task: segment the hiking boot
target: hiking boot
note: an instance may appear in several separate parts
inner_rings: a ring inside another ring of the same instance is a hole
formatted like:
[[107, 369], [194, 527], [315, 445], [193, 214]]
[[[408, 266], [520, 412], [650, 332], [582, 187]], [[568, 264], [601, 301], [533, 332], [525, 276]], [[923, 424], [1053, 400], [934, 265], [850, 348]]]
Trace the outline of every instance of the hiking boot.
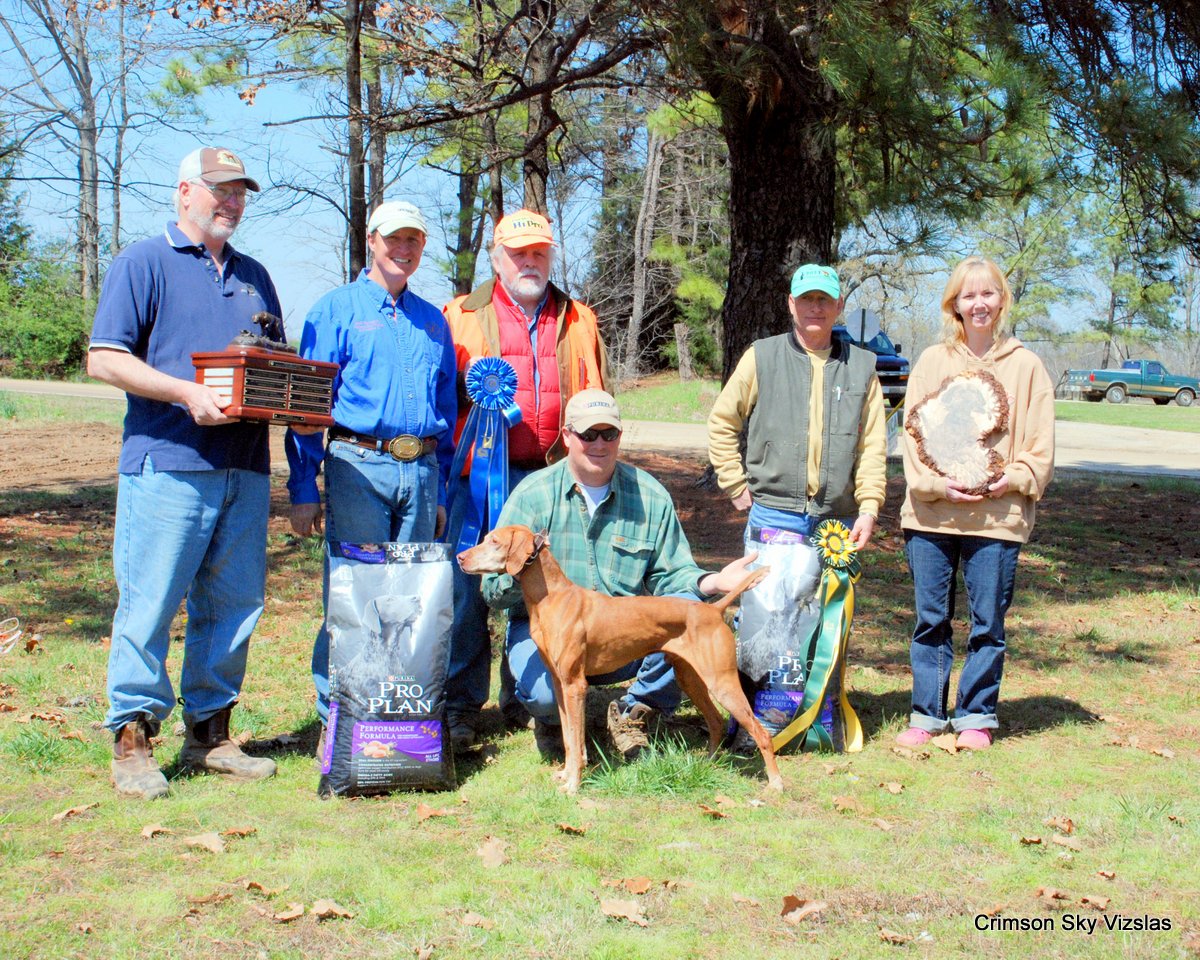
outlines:
[[620, 701], [615, 700], [610, 702], [607, 714], [607, 728], [614, 747], [628, 760], [634, 759], [642, 749], [648, 745], [647, 724], [657, 711], [643, 703], [635, 703], [626, 711], [622, 711]]
[[728, 742], [728, 749], [732, 754], [744, 758], [756, 756], [759, 751], [756, 743], [748, 730], [738, 724], [736, 730]]
[[992, 736], [989, 730], [982, 729], [969, 729], [959, 732], [956, 741], [956, 748], [960, 750], [983, 750], [989, 748], [992, 743]]
[[535, 722], [533, 718], [519, 701], [514, 700], [500, 707], [504, 720], [505, 728], [509, 731], [516, 731], [534, 728]]
[[111, 769], [114, 786], [119, 795], [149, 800], [169, 795], [168, 784], [153, 756], [153, 749], [150, 741], [158, 733], [158, 725], [146, 715], [126, 724], [115, 733]]
[[902, 747], [911, 748], [918, 748], [929, 742], [934, 737], [933, 733], [922, 728], [914, 727], [910, 727], [896, 737], [896, 743]]
[[229, 721], [232, 707], [227, 707], [203, 720], [185, 720], [186, 730], [186, 741], [179, 755], [179, 763], [185, 770], [213, 772], [237, 780], [249, 781], [264, 779], [274, 775], [276, 771], [275, 762], [267, 758], [249, 757], [229, 736]]
[[447, 716], [447, 723], [452, 751], [456, 754], [465, 752], [475, 745], [477, 738], [476, 722], [478, 718], [467, 714], [452, 714]]
[[498, 704], [504, 720], [505, 728], [510, 731], [534, 728], [534, 721], [532, 717], [516, 695], [515, 688], [515, 681], [508, 664], [507, 653], [502, 658], [500, 668], [500, 689], [498, 697]]
[[535, 719], [533, 727], [536, 745], [540, 755], [545, 760], [553, 762], [566, 760], [561, 726], [548, 723], [544, 721]]

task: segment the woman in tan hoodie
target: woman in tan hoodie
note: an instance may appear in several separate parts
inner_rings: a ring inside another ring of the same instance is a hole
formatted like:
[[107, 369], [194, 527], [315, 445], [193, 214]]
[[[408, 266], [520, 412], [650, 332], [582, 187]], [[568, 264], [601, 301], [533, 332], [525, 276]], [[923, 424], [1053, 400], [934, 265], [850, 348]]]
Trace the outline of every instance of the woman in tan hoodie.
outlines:
[[[904, 456], [907, 491], [901, 513], [908, 562], [913, 575], [917, 618], [911, 645], [913, 688], [910, 727], [897, 738], [902, 746], [918, 746], [950, 728], [956, 733], [959, 749], [986, 749], [992, 742], [1005, 650], [1004, 618], [1012, 599], [1019, 549], [1032, 533], [1036, 505], [1052, 478], [1054, 450], [1053, 386], [1040, 360], [1008, 331], [1012, 292], [1000, 269], [990, 260], [972, 256], [958, 265], [951, 274], [942, 298], [944, 341], [923, 351], [909, 378], [906, 399], [908, 410], [937, 390], [946, 379], [968, 370], [984, 370], [996, 378], [1008, 395], [1008, 425], [984, 441], [1004, 460], [1003, 474], [981, 494], [970, 494], [964, 485], [935, 472], [918, 458], [914, 439], [906, 434]], [[953, 663], [952, 626], [956, 574], [961, 567], [971, 615], [971, 628], [953, 716], [947, 710], [949, 679]]]

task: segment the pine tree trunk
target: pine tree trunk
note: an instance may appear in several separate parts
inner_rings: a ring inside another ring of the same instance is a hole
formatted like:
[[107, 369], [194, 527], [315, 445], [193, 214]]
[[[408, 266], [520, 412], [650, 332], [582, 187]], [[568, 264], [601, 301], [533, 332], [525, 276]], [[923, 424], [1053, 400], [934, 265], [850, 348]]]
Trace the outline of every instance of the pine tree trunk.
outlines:
[[724, 117], [724, 130], [730, 158], [730, 268], [722, 318], [723, 382], [728, 379], [741, 356], [755, 339], [787, 331], [791, 325], [786, 303], [791, 273], [804, 262], [829, 263], [834, 225], [834, 181], [836, 166], [833, 137], [793, 105], [781, 101], [774, 110]]
[[365, 163], [361, 55], [361, 39], [362, 11], [359, 0], [348, 0], [345, 11], [346, 41], [346, 80], [348, 131], [347, 162], [348, 184], [348, 203], [349, 279], [353, 280], [366, 264], [366, 230]]

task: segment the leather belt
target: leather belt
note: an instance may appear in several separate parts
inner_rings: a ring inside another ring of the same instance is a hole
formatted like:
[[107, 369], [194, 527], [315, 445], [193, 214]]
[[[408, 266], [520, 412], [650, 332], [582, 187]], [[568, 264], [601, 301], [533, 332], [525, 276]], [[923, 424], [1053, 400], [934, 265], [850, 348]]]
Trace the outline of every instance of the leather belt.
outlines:
[[388, 440], [360, 434], [336, 426], [329, 429], [329, 441], [337, 440], [378, 452], [389, 453], [396, 461], [411, 462], [436, 450], [438, 438], [432, 437], [421, 438], [414, 435], [400, 435]]

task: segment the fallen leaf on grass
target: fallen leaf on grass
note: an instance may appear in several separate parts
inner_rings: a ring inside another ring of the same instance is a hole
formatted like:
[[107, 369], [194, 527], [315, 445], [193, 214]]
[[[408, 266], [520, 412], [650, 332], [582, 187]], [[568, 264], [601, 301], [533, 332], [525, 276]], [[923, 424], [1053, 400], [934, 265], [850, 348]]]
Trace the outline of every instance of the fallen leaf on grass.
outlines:
[[1100, 911], [1106, 910], [1107, 906], [1111, 902], [1111, 898], [1093, 895], [1086, 895], [1079, 900], [1082, 905], [1087, 906]]
[[709, 806], [702, 803], [699, 806], [700, 810], [706, 815], [714, 819], [721, 819], [728, 818], [729, 815], [723, 811]]
[[1041, 845], [1043, 841], [1040, 836], [1032, 836], [1030, 837], [1021, 837], [1019, 842], [1023, 845]]
[[431, 946], [425, 946], [427, 947], [414, 948], [414, 955], [417, 960], [431, 960], [435, 948]]
[[614, 887], [623, 889], [630, 893], [637, 895], [641, 895], [646, 893], [653, 886], [653, 882], [647, 877], [636, 877], [634, 878], [624, 878], [613, 881], [609, 884]]
[[187, 847], [200, 849], [204, 849], [216, 854], [224, 853], [225, 848], [225, 844], [219, 835], [214, 832], [210, 832], [185, 838], [184, 842]]
[[257, 892], [267, 897], [271, 897], [283, 892], [288, 889], [288, 885], [278, 888], [268, 888], [260, 882], [255, 880], [245, 880], [243, 885], [246, 890]]
[[639, 902], [635, 900], [601, 900], [600, 905], [602, 912], [606, 915], [615, 919], [623, 919], [643, 927], [648, 926], [648, 921], [642, 913]]
[[833, 798], [834, 809], [841, 813], [865, 813], [864, 808], [854, 798], [847, 796], [838, 796]]
[[1166, 759], [1174, 759], [1175, 753], [1172, 749], [1165, 747], [1161, 748], [1155, 748], [1150, 750], [1151, 753]]
[[1077, 839], [1058, 835], [1051, 837], [1051, 842], [1055, 844], [1069, 849], [1078, 852], [1083, 849], [1082, 845]]
[[81, 742], [86, 742], [84, 735], [79, 730], [70, 730], [62, 733], [61, 737], [65, 740], [73, 740]]
[[51, 818], [52, 822], [61, 822], [69, 818], [75, 817], [99, 805], [98, 801], [66, 809], [55, 815]]
[[878, 927], [878, 936], [881, 941], [895, 945], [904, 945], [911, 941], [912, 937], [901, 934], [884, 927]]
[[480, 915], [473, 912], [467, 912], [461, 918], [460, 922], [464, 925], [471, 926], [487, 930], [494, 928], [494, 922]]
[[762, 905], [758, 900], [735, 893], [731, 893], [731, 898], [733, 902], [743, 904], [750, 906], [758, 907]]
[[899, 782], [882, 782], [878, 785], [893, 795], [898, 795], [902, 793], [905, 787]]
[[29, 720], [37, 720], [61, 726], [66, 724], [66, 718], [64, 714], [56, 711], [44, 711], [40, 712], [34, 712], [29, 715]]
[[793, 895], [786, 895], [783, 899], [781, 914], [782, 919], [789, 924], [796, 925], [809, 916], [814, 916], [822, 912], [828, 907], [828, 903], [824, 901], [799, 898]]
[[1074, 825], [1073, 820], [1067, 817], [1052, 817], [1043, 821], [1045, 825], [1057, 830], [1063, 834], [1068, 835], [1074, 833]]
[[95, 931], [92, 923], [82, 922], [75, 925], [75, 929], [80, 933], [85, 935], [89, 935]]
[[890, 832], [893, 828], [892, 824], [886, 820], [881, 818], [877, 818], [871, 822], [874, 826], [886, 832]]
[[1004, 905], [1000, 904], [997, 904], [986, 910], [982, 911], [982, 915], [988, 917], [992, 917], [1000, 915], [1005, 909]]
[[233, 827], [225, 830], [221, 832], [221, 836], [226, 837], [231, 837], [244, 838], [254, 835], [257, 831], [257, 827]]
[[346, 910], [332, 900], [326, 899], [320, 899], [315, 901], [310, 912], [320, 920], [325, 920], [335, 918], [352, 919], [355, 915], [351, 912]]
[[173, 832], [160, 824], [154, 823], [143, 827], [141, 831], [141, 836], [146, 839], [151, 839], [160, 834], [168, 835]]
[[199, 905], [211, 904], [223, 902], [230, 899], [232, 895], [226, 892], [217, 891], [206, 895], [198, 896], [188, 896], [187, 900], [190, 904]]
[[555, 825], [559, 831], [565, 834], [578, 836], [582, 836], [586, 834], [586, 827], [575, 826], [564, 822], [560, 822]]
[[0, 703], [0, 713], [15, 712], [17, 708], [11, 704], [5, 703]]
[[431, 818], [449, 816], [449, 811], [442, 809], [436, 809], [421, 801], [417, 806], [417, 818], [419, 823]]
[[928, 760], [931, 754], [926, 750], [914, 750], [910, 748], [899, 746], [893, 746], [891, 749], [893, 753], [906, 759], [921, 760]]
[[956, 745], [956, 735], [953, 733], [946, 733], [934, 737], [928, 741], [929, 745], [943, 750], [951, 754], [956, 754], [958, 751]]
[[1053, 887], [1038, 887], [1035, 892], [1035, 896], [1039, 898], [1046, 907], [1051, 908], [1059, 908], [1062, 904], [1061, 902], [1070, 899], [1069, 895]]
[[485, 868], [496, 868], [502, 866], [508, 859], [505, 853], [507, 842], [497, 837], [488, 836], [480, 847], [476, 849], [476, 853], [481, 859]]
[[1115, 871], [1102, 869], [1097, 871], [1097, 875], [1104, 879], [1111, 881], [1115, 879], [1116, 875]]
[[34, 634], [25, 641], [24, 646], [24, 651], [27, 653], [33, 653], [41, 648], [40, 638], [41, 640], [40, 634]]
[[303, 903], [289, 903], [286, 909], [271, 915], [271, 919], [280, 923], [287, 923], [299, 919], [304, 916], [305, 908]]

